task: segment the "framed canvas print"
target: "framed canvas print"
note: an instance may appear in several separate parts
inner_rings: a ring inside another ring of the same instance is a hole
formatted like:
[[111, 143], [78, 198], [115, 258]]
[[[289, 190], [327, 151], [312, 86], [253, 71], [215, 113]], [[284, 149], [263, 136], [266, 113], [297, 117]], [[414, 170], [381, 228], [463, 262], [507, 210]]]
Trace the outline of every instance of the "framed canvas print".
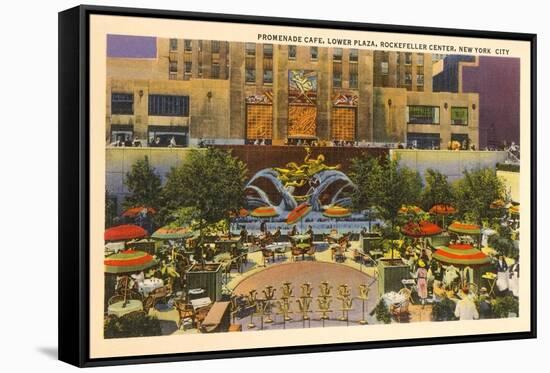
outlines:
[[526, 338], [536, 337], [535, 209], [536, 35], [526, 34], [87, 6], [82, 6], [59, 13], [59, 359], [78, 366], [106, 365]]

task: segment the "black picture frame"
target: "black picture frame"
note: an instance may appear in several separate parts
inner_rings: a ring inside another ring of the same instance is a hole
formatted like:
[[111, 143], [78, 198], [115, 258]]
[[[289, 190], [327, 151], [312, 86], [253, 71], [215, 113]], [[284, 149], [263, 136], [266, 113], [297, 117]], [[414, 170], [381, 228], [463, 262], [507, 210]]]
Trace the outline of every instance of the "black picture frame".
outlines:
[[[376, 24], [235, 15], [190, 12], [150, 9], [125, 8], [82, 5], [59, 13], [59, 246], [59, 360], [81, 367], [226, 358], [380, 348], [536, 338], [537, 323], [536, 272], [536, 211], [537, 207], [536, 172], [536, 107], [537, 103], [536, 48], [537, 38], [535, 34]], [[384, 341], [238, 350], [91, 359], [89, 355], [89, 230], [90, 181], [88, 174], [90, 162], [89, 131], [89, 82], [89, 40], [90, 36], [89, 19], [90, 15], [103, 15], [148, 18], [178, 19], [282, 26], [305, 27], [448, 36], [525, 41], [531, 44], [531, 101], [530, 106], [531, 134], [531, 235], [530, 247], [531, 275], [530, 284], [531, 300], [530, 331], [526, 332]]]

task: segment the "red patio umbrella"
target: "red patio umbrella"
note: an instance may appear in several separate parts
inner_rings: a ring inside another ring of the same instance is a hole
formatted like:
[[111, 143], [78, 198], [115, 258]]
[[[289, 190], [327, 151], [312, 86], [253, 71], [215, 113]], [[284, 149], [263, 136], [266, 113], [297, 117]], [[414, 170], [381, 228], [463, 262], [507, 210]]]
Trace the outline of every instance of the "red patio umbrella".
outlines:
[[405, 235], [410, 237], [417, 238], [426, 237], [436, 235], [442, 232], [442, 229], [437, 225], [428, 221], [422, 221], [418, 223], [412, 222], [408, 223], [401, 228], [401, 232]]
[[452, 215], [456, 213], [457, 211], [452, 205], [448, 204], [437, 204], [433, 206], [432, 207], [429, 211], [431, 214], [440, 215]]
[[413, 205], [402, 205], [400, 209], [399, 207], [398, 214], [403, 215], [410, 215], [408, 214], [415, 215], [419, 215], [424, 213], [424, 209], [423, 211], [420, 207]]
[[452, 205], [448, 204], [437, 204], [431, 207], [429, 211], [429, 212], [434, 215], [438, 215], [443, 217], [443, 226], [445, 226], [445, 217], [448, 215], [452, 215], [456, 214], [457, 211]]
[[104, 233], [104, 241], [125, 241], [127, 240], [146, 237], [148, 234], [146, 230], [139, 226], [130, 224], [126, 224], [108, 228]]
[[288, 225], [292, 225], [299, 221], [301, 222], [303, 218], [304, 217], [312, 211], [312, 207], [310, 203], [304, 202], [295, 208], [287, 215], [287, 219], [286, 222]]
[[156, 213], [156, 209], [149, 207], [139, 206], [137, 207], [133, 207], [128, 209], [122, 213], [122, 216], [125, 217], [133, 218], [137, 216], [145, 210], [146, 214], [150, 214], [152, 215]]

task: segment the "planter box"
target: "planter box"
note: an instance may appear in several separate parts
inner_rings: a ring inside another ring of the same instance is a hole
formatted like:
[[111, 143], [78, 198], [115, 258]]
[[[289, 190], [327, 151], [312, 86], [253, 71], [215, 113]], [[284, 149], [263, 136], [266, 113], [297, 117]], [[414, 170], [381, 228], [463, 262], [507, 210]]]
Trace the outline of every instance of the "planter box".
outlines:
[[187, 289], [203, 288], [206, 292], [206, 296], [210, 297], [213, 302], [221, 300], [222, 296], [222, 265], [217, 263], [212, 264], [205, 264], [204, 267], [200, 264], [193, 264], [186, 273]]
[[410, 270], [409, 266], [404, 264], [400, 259], [380, 259], [378, 262], [378, 292], [380, 296], [388, 292], [394, 291], [397, 292], [403, 287], [401, 280], [410, 278]]
[[379, 250], [382, 237], [379, 233], [368, 233], [365, 235], [361, 235], [360, 237], [361, 247], [364, 253], [368, 254], [371, 250]]

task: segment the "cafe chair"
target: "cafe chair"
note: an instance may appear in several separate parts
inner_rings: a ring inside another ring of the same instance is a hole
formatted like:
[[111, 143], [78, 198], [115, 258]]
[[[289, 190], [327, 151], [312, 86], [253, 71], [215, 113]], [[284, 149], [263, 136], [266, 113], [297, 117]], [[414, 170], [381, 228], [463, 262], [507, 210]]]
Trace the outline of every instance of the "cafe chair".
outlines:
[[264, 265], [265, 267], [270, 258], [273, 263], [275, 259], [275, 255], [273, 251], [265, 249], [262, 249], [262, 255], [264, 263]]
[[296, 261], [296, 258], [302, 256], [302, 252], [303, 253], [301, 249], [296, 247], [292, 247], [291, 252], [292, 260], [295, 261]]
[[188, 304], [183, 301], [179, 300], [175, 302], [176, 309], [178, 310], [180, 317], [181, 322], [180, 323], [181, 326], [185, 331], [186, 325], [190, 325], [192, 328], [195, 317], [195, 313], [193, 307], [189, 304]]
[[305, 256], [306, 255], [312, 260], [316, 260], [315, 255], [316, 250], [314, 245], [311, 245], [309, 249], [305, 252]]
[[402, 302], [390, 305], [390, 312], [395, 319], [399, 322], [404, 322], [402, 321], [408, 322], [410, 318], [409, 308], [411, 296], [411, 289], [403, 288], [399, 290], [399, 294], [403, 295], [404, 299]]

